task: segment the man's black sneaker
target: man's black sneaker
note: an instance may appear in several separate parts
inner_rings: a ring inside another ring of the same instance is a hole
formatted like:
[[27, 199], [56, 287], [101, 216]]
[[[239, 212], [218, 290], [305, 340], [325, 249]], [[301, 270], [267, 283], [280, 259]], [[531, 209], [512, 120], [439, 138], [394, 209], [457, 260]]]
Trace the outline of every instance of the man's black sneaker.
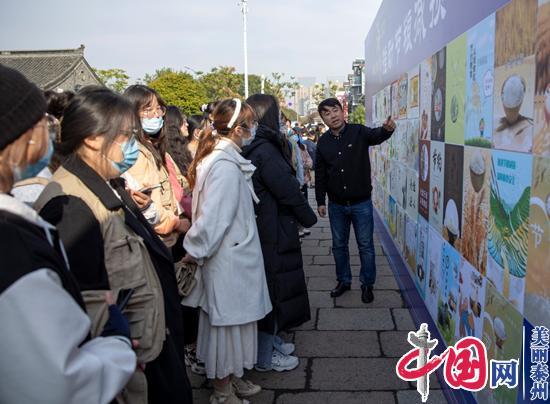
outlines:
[[336, 287], [336, 288], [331, 291], [330, 294], [331, 297], [338, 297], [340, 296], [347, 291], [351, 289], [351, 285], [340, 282], [339, 282]]
[[373, 286], [366, 286], [362, 285], [361, 288], [362, 292], [361, 294], [361, 298], [363, 303], [371, 303], [374, 299], [373, 290]]

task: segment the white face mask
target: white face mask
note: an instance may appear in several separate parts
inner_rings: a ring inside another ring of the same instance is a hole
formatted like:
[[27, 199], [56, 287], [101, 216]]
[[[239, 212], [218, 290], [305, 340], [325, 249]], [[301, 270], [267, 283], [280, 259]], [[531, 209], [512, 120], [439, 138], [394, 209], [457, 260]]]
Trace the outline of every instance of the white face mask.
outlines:
[[162, 128], [164, 123], [163, 118], [159, 117], [155, 118], [142, 118], [141, 123], [142, 121], [142, 127], [145, 133], [149, 135], [154, 135], [158, 133]]
[[252, 143], [256, 136], [257, 126], [255, 125], [249, 130], [251, 135], [249, 138], [243, 139], [242, 140], [242, 146], [244, 147], [249, 145]]

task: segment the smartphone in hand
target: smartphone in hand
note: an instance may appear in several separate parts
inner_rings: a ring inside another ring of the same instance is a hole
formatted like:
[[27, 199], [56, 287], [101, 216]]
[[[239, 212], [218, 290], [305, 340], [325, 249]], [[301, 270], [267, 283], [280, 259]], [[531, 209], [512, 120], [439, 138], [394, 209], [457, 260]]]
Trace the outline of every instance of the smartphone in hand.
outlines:
[[150, 196], [153, 190], [159, 188], [161, 188], [161, 185], [159, 184], [157, 184], [152, 186], [143, 188], [138, 191], [140, 192], [149, 196]]
[[119, 292], [117, 299], [117, 305], [118, 307], [121, 312], [124, 310], [128, 303], [135, 290], [134, 288], [130, 288], [128, 289], [121, 289]]

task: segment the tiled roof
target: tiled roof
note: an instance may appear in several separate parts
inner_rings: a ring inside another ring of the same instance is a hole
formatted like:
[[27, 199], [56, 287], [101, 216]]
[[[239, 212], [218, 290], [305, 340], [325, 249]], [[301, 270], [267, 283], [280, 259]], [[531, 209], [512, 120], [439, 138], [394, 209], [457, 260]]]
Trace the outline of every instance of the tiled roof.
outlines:
[[81, 47], [76, 49], [56, 50], [26, 51], [0, 51], [0, 63], [6, 66], [16, 69], [41, 88], [45, 90], [50, 89], [69, 75], [80, 61], [84, 58], [84, 47], [82, 44]]

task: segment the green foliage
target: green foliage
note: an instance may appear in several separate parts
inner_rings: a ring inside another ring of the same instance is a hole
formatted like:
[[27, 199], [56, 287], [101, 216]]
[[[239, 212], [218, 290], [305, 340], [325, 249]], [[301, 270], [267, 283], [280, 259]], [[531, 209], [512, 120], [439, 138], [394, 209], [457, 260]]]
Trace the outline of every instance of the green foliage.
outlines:
[[350, 123], [365, 124], [366, 118], [365, 106], [363, 104], [359, 104], [350, 115], [348, 119]]
[[479, 137], [475, 137], [477, 138], [466, 139], [465, 142], [466, 145], [471, 146], [489, 148], [491, 148], [491, 142], [487, 139], [486, 139]]
[[286, 107], [282, 107], [281, 110], [285, 117], [292, 121], [296, 121], [298, 120], [298, 116], [297, 112], [291, 109]]
[[186, 115], [199, 114], [201, 105], [208, 102], [209, 98], [203, 86], [188, 73], [164, 68], [157, 71], [154, 76], [149, 76], [150, 81], [145, 80], [149, 86], [159, 92], [159, 93], [166, 103], [170, 105], [177, 105]]
[[93, 68], [94, 71], [104, 85], [113, 90], [119, 93], [123, 92], [128, 85], [129, 76], [127, 74], [125, 70], [117, 68], [107, 69], [97, 69]]
[[[205, 73], [198, 71], [194, 77], [187, 73], [166, 68], [157, 69], [154, 74], [146, 74], [142, 82], [156, 89], [167, 102], [179, 106], [187, 113], [191, 110], [196, 113], [201, 105], [210, 101], [231, 98], [244, 98], [244, 75], [236, 72], [236, 68], [229, 66], [218, 66]], [[284, 102], [285, 97], [293, 96], [298, 84], [292, 76], [288, 81], [283, 73], [272, 73], [264, 80], [264, 93], [274, 95], [280, 102]], [[249, 73], [249, 95], [261, 93], [261, 76]], [[288, 109], [290, 115], [297, 116], [294, 111]]]

